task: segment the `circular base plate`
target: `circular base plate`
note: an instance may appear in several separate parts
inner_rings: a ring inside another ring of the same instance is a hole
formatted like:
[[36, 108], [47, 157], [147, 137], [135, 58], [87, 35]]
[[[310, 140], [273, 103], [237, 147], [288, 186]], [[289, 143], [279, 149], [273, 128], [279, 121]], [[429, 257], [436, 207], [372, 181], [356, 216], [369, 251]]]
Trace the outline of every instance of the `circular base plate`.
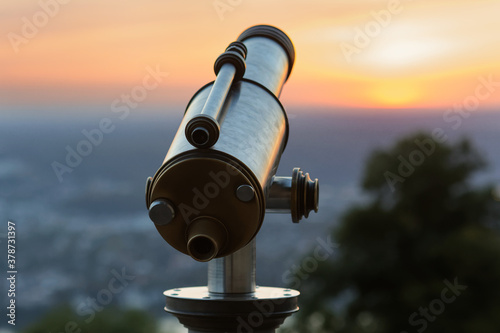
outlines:
[[165, 290], [166, 302], [165, 310], [175, 315], [184, 326], [191, 330], [197, 330], [211, 332], [243, 332], [247, 331], [260, 332], [272, 331], [281, 325], [286, 318], [298, 310], [297, 301], [300, 293], [296, 290], [270, 287], [256, 287], [255, 293], [241, 294], [226, 294], [210, 293], [207, 287], [190, 287]]

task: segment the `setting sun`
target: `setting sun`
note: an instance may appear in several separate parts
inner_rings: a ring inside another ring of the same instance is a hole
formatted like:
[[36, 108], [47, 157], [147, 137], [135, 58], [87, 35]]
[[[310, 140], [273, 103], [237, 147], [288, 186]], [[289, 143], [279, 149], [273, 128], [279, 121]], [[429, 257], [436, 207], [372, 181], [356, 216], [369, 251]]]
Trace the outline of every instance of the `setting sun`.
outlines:
[[373, 89], [369, 95], [373, 100], [375, 105], [383, 105], [389, 108], [394, 107], [398, 107], [407, 108], [412, 106], [421, 97], [417, 89], [414, 85], [410, 84], [400, 83], [395, 80], [391, 82], [385, 82], [375, 83]]
[[[320, 1], [228, 2], [161, 2], [147, 1], [139, 3], [110, 0], [105, 3], [95, 0], [85, 2], [50, 0], [25, 0], [0, 4], [4, 15], [0, 25], [5, 33], [0, 50], [1, 77], [0, 82], [2, 106], [107, 105], [119, 94], [133, 86], [144, 74], [144, 68], [158, 66], [170, 76], [151, 94], [143, 105], [154, 107], [183, 107], [199, 87], [214, 79], [213, 62], [226, 46], [225, 41], [234, 39], [249, 26], [265, 23], [277, 26], [288, 34], [295, 45], [297, 56], [292, 75], [284, 91], [283, 100], [287, 105], [338, 108], [443, 108], [458, 102], [473, 93], [478, 78], [493, 75], [496, 81], [500, 81], [500, 35], [494, 32], [500, 29], [498, 17], [500, 2], [491, 0], [451, 2], [443, 0], [423, 1]], [[481, 101], [480, 108], [491, 109], [500, 105], [500, 93], [493, 93], [488, 99]]]

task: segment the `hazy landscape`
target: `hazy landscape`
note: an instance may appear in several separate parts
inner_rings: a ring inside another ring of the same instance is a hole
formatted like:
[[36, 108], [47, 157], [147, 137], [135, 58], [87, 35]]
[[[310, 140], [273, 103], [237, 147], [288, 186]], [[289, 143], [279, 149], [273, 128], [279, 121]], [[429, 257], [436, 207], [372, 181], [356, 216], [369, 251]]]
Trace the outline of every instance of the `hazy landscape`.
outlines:
[[[28, 324], [53, 306], [66, 303], [85, 309], [88, 297], [94, 298], [117, 272], [124, 271], [133, 278], [123, 291], [113, 295], [112, 304], [144, 309], [163, 317], [163, 290], [176, 287], [206, 284], [206, 266], [178, 253], [162, 240], [147, 215], [144, 199], [145, 178], [153, 175], [162, 162], [181, 119], [181, 112], [134, 114], [122, 121], [116, 115], [95, 113], [85, 116], [83, 111], [79, 116], [45, 116], [33, 114], [28, 117], [9, 113], [0, 124], [0, 214], [3, 225], [0, 231], [3, 248], [8, 221], [15, 221], [17, 228], [17, 258], [18, 273], [17, 290], [18, 322], [20, 326]], [[320, 211], [295, 226], [288, 215], [268, 215], [259, 234], [257, 248], [258, 284], [284, 286], [283, 275], [336, 223], [338, 215], [352, 204], [364, 201], [358, 185], [366, 158], [373, 149], [390, 145], [398, 138], [418, 130], [432, 131], [440, 127], [450, 141], [465, 136], [469, 137], [490, 163], [489, 169], [474, 181], [481, 183], [487, 181], [500, 183], [500, 152], [498, 148], [500, 115], [492, 113], [476, 113], [458, 123], [445, 122], [442, 112], [405, 115], [393, 115], [371, 111], [371, 115], [350, 115], [346, 112], [310, 112], [303, 110], [289, 110], [290, 136], [278, 174], [288, 176], [296, 165], [320, 180]], [[98, 128], [103, 118], [109, 118], [113, 127], [88, 153], [58, 176], [54, 169], [54, 161], [66, 165], [67, 153], [87, 137], [81, 132]], [[2, 294], [8, 283], [3, 279]]]

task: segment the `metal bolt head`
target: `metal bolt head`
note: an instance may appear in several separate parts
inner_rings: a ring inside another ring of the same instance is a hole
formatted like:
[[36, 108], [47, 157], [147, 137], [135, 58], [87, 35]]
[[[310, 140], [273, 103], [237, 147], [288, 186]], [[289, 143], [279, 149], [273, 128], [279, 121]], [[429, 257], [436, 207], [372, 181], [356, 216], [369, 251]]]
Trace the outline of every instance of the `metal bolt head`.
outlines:
[[152, 202], [149, 208], [149, 217], [155, 224], [160, 226], [169, 224], [173, 220], [175, 216], [175, 209], [172, 203], [166, 199], [160, 198]]
[[252, 200], [253, 199], [255, 195], [255, 191], [252, 186], [248, 185], [241, 185], [237, 188], [236, 193], [236, 195], [238, 199], [244, 202], [248, 202]]

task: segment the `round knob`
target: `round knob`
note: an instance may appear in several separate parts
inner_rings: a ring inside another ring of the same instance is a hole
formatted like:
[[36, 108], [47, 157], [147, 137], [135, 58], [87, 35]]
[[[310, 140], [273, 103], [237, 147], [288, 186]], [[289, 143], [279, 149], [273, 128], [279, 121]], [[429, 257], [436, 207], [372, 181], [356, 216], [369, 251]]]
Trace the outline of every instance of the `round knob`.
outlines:
[[174, 207], [172, 203], [166, 199], [160, 198], [152, 202], [149, 208], [149, 216], [152, 221], [157, 225], [166, 225], [170, 223], [174, 219], [175, 215], [175, 211]]
[[318, 179], [312, 180], [307, 172], [305, 175], [299, 168], [294, 168], [292, 176], [292, 203], [291, 207], [292, 213], [292, 222], [297, 223], [304, 217], [308, 217], [311, 210], [318, 211], [319, 193], [319, 183]]
[[237, 198], [243, 202], [247, 202], [251, 201], [254, 197], [255, 195], [255, 191], [252, 186], [248, 185], [241, 185], [237, 188], [236, 193]]

